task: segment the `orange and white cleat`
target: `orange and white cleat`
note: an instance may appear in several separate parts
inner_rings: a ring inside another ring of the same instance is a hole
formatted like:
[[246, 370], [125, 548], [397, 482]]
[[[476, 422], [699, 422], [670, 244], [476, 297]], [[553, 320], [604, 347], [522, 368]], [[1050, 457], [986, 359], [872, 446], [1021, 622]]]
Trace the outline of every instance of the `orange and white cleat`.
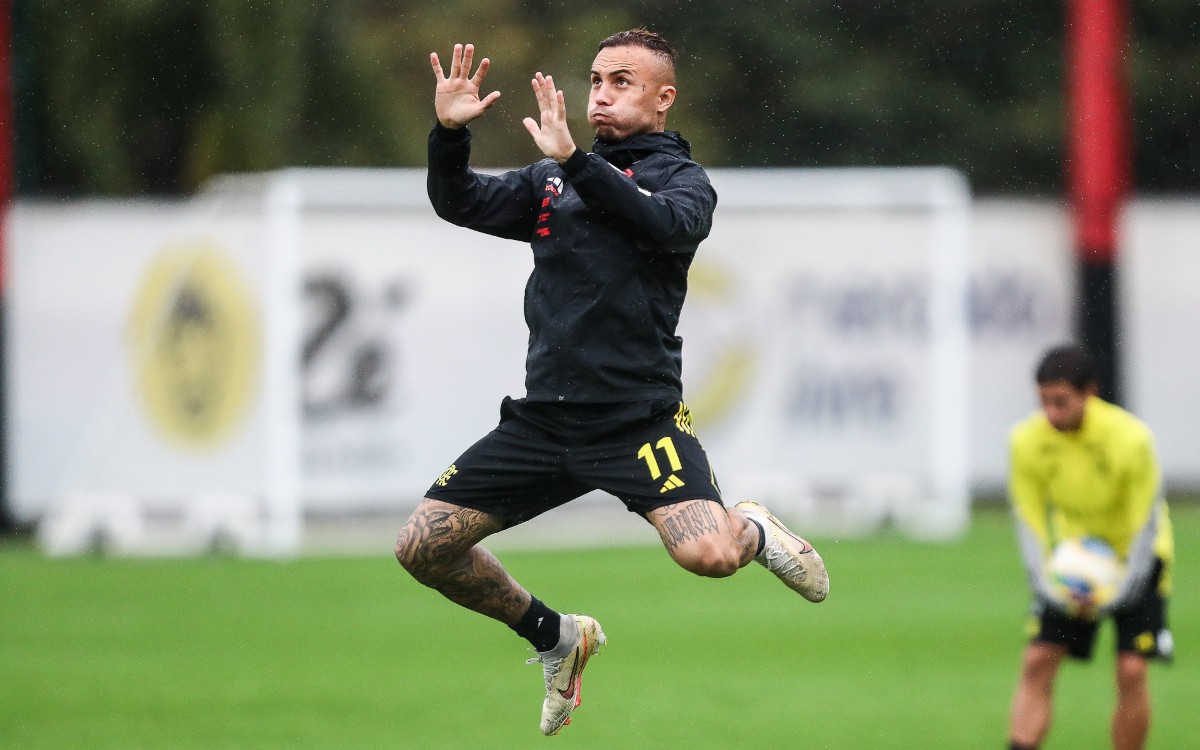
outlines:
[[560, 643], [549, 652], [540, 652], [526, 663], [542, 663], [546, 689], [540, 728], [542, 733], [548, 736], [556, 735], [563, 726], [570, 723], [571, 713], [581, 702], [581, 686], [582, 674], [589, 658], [598, 652], [600, 646], [606, 644], [606, 637], [598, 622], [594, 618], [584, 615], [563, 614], [562, 619]]
[[736, 504], [735, 508], [760, 524], [766, 537], [763, 547], [756, 560], [771, 571], [789, 587], [811, 602], [820, 602], [827, 597], [829, 586], [828, 573], [821, 557], [809, 542], [793, 533], [761, 504], [750, 499]]

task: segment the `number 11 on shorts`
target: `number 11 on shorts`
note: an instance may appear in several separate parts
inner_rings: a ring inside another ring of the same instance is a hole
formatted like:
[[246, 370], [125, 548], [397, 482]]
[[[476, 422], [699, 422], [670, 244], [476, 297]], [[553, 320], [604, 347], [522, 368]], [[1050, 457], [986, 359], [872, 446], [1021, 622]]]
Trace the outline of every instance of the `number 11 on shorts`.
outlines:
[[[654, 449], [648, 441], [639, 450], [637, 457], [645, 462], [650, 473], [652, 481], [660, 478], [662, 474], [659, 463], [654, 454]], [[670, 436], [666, 436], [657, 442], [657, 448], [664, 453], [669, 463], [671, 471], [680, 471], [682, 467], [677, 451]]]

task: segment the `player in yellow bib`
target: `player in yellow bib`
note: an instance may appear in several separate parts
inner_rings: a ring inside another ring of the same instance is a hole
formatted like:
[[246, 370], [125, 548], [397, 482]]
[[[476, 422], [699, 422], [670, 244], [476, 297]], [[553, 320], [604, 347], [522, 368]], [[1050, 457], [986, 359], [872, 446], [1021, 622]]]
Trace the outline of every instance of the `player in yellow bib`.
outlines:
[[[1174, 546], [1167, 506], [1162, 496], [1160, 470], [1150, 429], [1126, 410], [1099, 399], [1092, 361], [1081, 348], [1066, 345], [1048, 351], [1035, 371], [1041, 409], [1016, 425], [1011, 434], [1009, 491], [1023, 557], [1034, 593], [1032, 639], [1025, 651], [1010, 720], [1010, 749], [1033, 750], [1045, 739], [1051, 723], [1053, 684], [1064, 657], [1089, 660], [1100, 620], [1112, 616], [1116, 626], [1116, 665], [1117, 703], [1112, 722], [1113, 744], [1119, 750], [1144, 747], [1151, 717], [1146, 665], [1152, 659], [1170, 660], [1173, 646], [1166, 619]], [[1046, 582], [1045, 565], [1055, 544], [1064, 538], [1102, 538], [1121, 558], [1128, 571], [1113, 601], [1098, 607], [1088, 599], [1062, 603], [1051, 594]]]

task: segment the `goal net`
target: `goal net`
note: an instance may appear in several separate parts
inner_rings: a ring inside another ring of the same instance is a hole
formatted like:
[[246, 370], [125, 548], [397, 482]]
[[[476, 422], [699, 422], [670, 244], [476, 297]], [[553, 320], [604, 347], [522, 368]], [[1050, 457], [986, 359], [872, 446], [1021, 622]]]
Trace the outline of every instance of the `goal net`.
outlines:
[[[286, 554], [314, 548], [314, 530], [363, 525], [383, 544], [412, 506], [461, 451], [495, 425], [502, 397], [522, 394], [525, 348], [522, 291], [532, 264], [528, 247], [450, 226], [429, 209], [422, 170], [289, 170], [224, 178], [187, 203], [18, 205], [13, 222], [13, 460], [10, 495], [19, 518], [41, 521], [46, 548], [67, 553], [100, 536], [113, 548], [131, 552], [203, 550], [228, 540], [247, 553]], [[719, 203], [712, 236], [698, 250], [680, 329], [684, 342], [684, 395], [728, 501], [753, 496], [812, 534], [861, 534], [891, 524], [919, 538], [950, 538], [965, 529], [969, 510], [966, 291], [970, 195], [961, 174], [942, 168], [831, 170], [712, 170]], [[549, 526], [602, 541], [628, 537], [627, 515], [608, 496], [590, 496], [532, 523], [542, 538]]]

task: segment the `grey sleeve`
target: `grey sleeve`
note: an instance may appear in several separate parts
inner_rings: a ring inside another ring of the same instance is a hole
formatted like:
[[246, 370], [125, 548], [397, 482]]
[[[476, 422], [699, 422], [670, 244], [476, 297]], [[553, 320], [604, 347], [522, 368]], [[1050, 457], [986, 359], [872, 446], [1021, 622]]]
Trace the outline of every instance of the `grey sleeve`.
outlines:
[[1153, 573], [1156, 558], [1154, 550], [1154, 544], [1158, 529], [1157, 522], [1163, 500], [1160, 496], [1155, 501], [1148, 518], [1131, 545], [1126, 561], [1126, 577], [1112, 602], [1101, 609], [1101, 613], [1108, 613], [1119, 609], [1135, 599], [1141, 596]]
[[1014, 522], [1016, 526], [1019, 546], [1031, 588], [1035, 598], [1047, 606], [1060, 611], [1061, 607], [1051, 593], [1047, 585], [1045, 577], [1045, 559], [1042, 545], [1031, 528], [1020, 518], [1019, 514], [1014, 513]]
[[1025, 573], [1030, 579], [1030, 587], [1033, 591], [1033, 598], [1055, 611], [1064, 612], [1062, 607], [1050, 592], [1050, 588], [1046, 582], [1046, 560], [1042, 545], [1038, 537], [1014, 509], [1013, 521], [1016, 525], [1016, 536], [1021, 552], [1021, 559], [1025, 564]]

